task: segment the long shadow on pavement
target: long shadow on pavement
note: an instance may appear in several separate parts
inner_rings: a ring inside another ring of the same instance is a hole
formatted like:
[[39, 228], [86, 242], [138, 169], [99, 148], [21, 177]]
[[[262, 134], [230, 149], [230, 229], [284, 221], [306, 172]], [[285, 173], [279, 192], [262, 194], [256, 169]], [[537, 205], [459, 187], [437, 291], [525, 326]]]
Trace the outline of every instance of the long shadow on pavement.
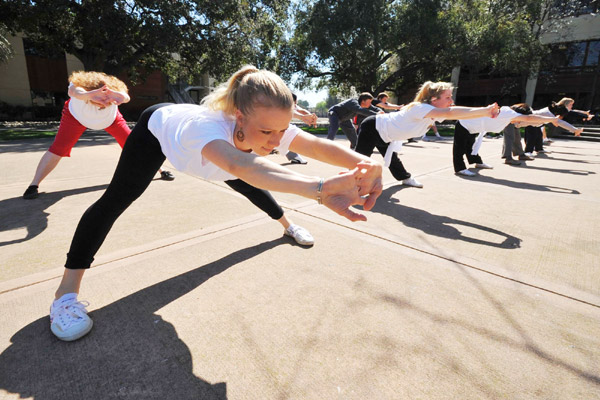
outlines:
[[[75, 342], [68, 343], [59, 341], [50, 333], [48, 316], [41, 318], [24, 327], [11, 338], [11, 344], [0, 356], [0, 389], [19, 394], [23, 398], [31, 397], [36, 400], [73, 399], [192, 399], [221, 400], [226, 399], [226, 382], [212, 384], [193, 374], [192, 353], [179, 337], [174, 326], [157, 315], [156, 311], [190, 292], [207, 281], [239, 263], [287, 242], [282, 238], [236, 251], [218, 260], [136, 292], [116, 302], [89, 313], [96, 324], [89, 335]], [[201, 308], [210, 307], [210, 304], [197, 304]]]
[[23, 238], [0, 242], [0, 247], [23, 242], [31, 239], [37, 236], [47, 228], [48, 224], [48, 213], [44, 211], [65, 197], [106, 189], [108, 184], [94, 186], [48, 193], [41, 193], [37, 199], [31, 200], [25, 200], [20, 196], [15, 198], [5, 199], [0, 201], [0, 232], [14, 230], [24, 227], [27, 231], [27, 235]]
[[481, 175], [479, 174], [475, 177], [468, 177], [458, 176], [458, 178], [471, 181], [471, 180], [475, 180], [478, 182], [483, 182], [492, 184], [501, 185], [513, 188], [539, 191], [548, 192], [560, 193], [565, 194], [581, 194], [580, 192], [574, 189], [563, 188], [549, 185], [537, 184], [516, 181], [497, 178], [491, 176]]
[[[464, 241], [472, 243], [508, 249], [514, 249], [520, 247], [521, 239], [489, 227], [444, 216], [432, 214], [422, 209], [410, 207], [400, 204], [399, 200], [392, 197], [397, 191], [402, 190], [402, 186], [396, 185], [388, 188], [383, 191], [375, 206], [371, 211], [387, 215], [392, 217], [409, 227], [420, 230], [429, 235]], [[501, 242], [492, 242], [473, 237], [464, 236], [461, 232], [451, 225], [460, 225], [476, 229], [485, 232], [494, 234], [506, 238]]]
[[559, 173], [577, 175], [584, 176], [596, 174], [595, 172], [591, 171], [581, 170], [567, 169], [563, 169], [549, 168], [533, 166], [528, 164], [526, 169], [533, 170], [537, 170], [550, 172], [555, 173]]

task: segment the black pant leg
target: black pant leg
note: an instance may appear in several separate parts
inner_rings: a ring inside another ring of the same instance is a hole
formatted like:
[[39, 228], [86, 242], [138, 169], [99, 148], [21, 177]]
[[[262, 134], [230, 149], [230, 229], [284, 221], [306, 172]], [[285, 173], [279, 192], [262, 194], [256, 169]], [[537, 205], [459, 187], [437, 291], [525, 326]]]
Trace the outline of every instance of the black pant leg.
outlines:
[[528, 126], [526, 127], [525, 128], [525, 144], [526, 142], [525, 151], [526, 153], [530, 153], [534, 151], [534, 149], [536, 141], [536, 134], [539, 129], [538, 127]]
[[453, 164], [455, 172], [458, 172], [467, 168], [463, 158], [465, 153], [465, 149], [468, 145], [467, 141], [470, 134], [467, 129], [462, 126], [458, 121], [455, 126], [454, 134], [453, 147], [452, 149], [453, 153]]
[[476, 141], [478, 135], [469, 133], [467, 138], [467, 142], [464, 151], [468, 161], [470, 164], [483, 163], [483, 162], [480, 155], [479, 154], [475, 155], [472, 154], [473, 147]]
[[361, 124], [360, 133], [358, 137], [356, 146], [355, 151], [359, 153], [368, 157], [372, 155], [373, 151], [377, 144], [378, 140], [381, 140], [380, 136], [376, 129], [376, 121], [375, 116], [368, 116]]
[[126, 142], [122, 152], [114, 175], [108, 187], [100, 199], [87, 209], [83, 215], [78, 225], [69, 250], [65, 267], [71, 269], [82, 269], [89, 268], [97, 251], [101, 246], [115, 221], [129, 206], [136, 199], [144, 192], [163, 163], [166, 158], [162, 152], [159, 142], [148, 129], [148, 121], [153, 111], [168, 104], [160, 104], [148, 108], [142, 115]]
[[243, 195], [259, 208], [266, 213], [273, 219], [278, 220], [284, 215], [284, 211], [269, 192], [265, 190], [257, 188], [240, 179], [230, 180], [224, 182], [237, 192]]
[[[389, 144], [383, 141], [379, 133], [376, 128], [376, 116], [368, 116], [361, 124], [360, 134], [358, 138], [358, 142], [355, 150], [359, 153], [370, 157], [372, 155], [374, 147], [377, 147], [381, 155], [385, 157]], [[408, 179], [412, 176], [405, 168], [395, 153], [391, 156], [390, 170], [395, 179], [400, 180]]]

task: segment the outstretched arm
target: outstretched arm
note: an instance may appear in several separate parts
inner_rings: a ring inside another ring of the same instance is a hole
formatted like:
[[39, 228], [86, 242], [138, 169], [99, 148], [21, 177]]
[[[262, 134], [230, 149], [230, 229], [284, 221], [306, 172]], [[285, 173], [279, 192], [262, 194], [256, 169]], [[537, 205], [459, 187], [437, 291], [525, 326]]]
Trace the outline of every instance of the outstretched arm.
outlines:
[[298, 106], [296, 106], [293, 113], [294, 117], [297, 118], [301, 120], [305, 123], [310, 126], [317, 127], [317, 122], [318, 118], [316, 114], [310, 112]]
[[436, 108], [432, 110], [425, 115], [425, 118], [462, 120], [465, 119], [471, 119], [485, 117], [495, 118], [499, 113], [499, 108], [496, 102], [486, 107], [478, 107], [474, 108], [472, 107], [454, 106], [446, 108]]
[[399, 110], [404, 106], [402, 105], [398, 105], [389, 103], [385, 103], [381, 102], [377, 104], [376, 105], [376, 106], [381, 108], [388, 109]]
[[263, 157], [240, 151], [230, 144], [223, 140], [214, 140], [206, 145], [202, 151], [202, 156], [224, 170], [236, 176], [250, 184], [263, 189], [291, 193], [313, 199], [321, 199], [322, 204], [352, 221], [367, 220], [364, 215], [352, 211], [349, 207], [353, 205], [364, 205], [367, 200], [359, 195], [359, 182], [362, 173], [357, 167], [348, 172], [324, 179], [322, 185], [319, 177], [304, 175], [285, 168]]

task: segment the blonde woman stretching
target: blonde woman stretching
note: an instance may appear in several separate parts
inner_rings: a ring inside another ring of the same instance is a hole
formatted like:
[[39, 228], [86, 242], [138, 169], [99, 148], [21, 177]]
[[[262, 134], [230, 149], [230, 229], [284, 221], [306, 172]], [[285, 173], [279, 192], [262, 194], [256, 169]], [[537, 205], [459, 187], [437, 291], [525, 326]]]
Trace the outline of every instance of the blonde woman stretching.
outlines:
[[[291, 93], [281, 78], [270, 72], [247, 66], [235, 73], [227, 82], [206, 98], [202, 105], [180, 104], [158, 104], [144, 111], [126, 143], [112, 180], [102, 197], [85, 212], [76, 230], [67, 258], [66, 267], [50, 311], [51, 330], [59, 339], [68, 341], [77, 339], [88, 333], [92, 327], [92, 321], [87, 314], [86, 305], [76, 299], [82, 278], [116, 219], [145, 191], [155, 173], [166, 158], [180, 171], [211, 180], [226, 181], [238, 178], [249, 186], [291, 193], [313, 199], [352, 221], [366, 220], [365, 216], [349, 209], [351, 205], [363, 205], [365, 210], [370, 210], [381, 193], [381, 165], [333, 142], [317, 138], [291, 125], [294, 104]], [[297, 173], [270, 161], [266, 157], [275, 147], [283, 151], [290, 150], [350, 170], [331, 177], [323, 178]]]
[[368, 117], [362, 123], [356, 151], [367, 156], [371, 155], [376, 146], [385, 160], [385, 166], [389, 167], [394, 177], [405, 185], [422, 188], [423, 184], [419, 182], [411, 176], [395, 153], [400, 149], [403, 140], [421, 136], [426, 133], [431, 125], [436, 122], [441, 122], [448, 119], [466, 119], [484, 117], [495, 117], [498, 113], [498, 107], [495, 103], [485, 107], [475, 108], [454, 106], [452, 95], [453, 87], [451, 83], [427, 81], [421, 86], [413, 102], [405, 106], [399, 112]]
[[[86, 129], [104, 130], [116, 139], [119, 145], [123, 147], [131, 131], [123, 117], [118, 109], [119, 105], [130, 101], [127, 85], [116, 77], [99, 72], [76, 71], [70, 75], [68, 93], [70, 98], [65, 102], [58, 131], [53, 143], [43, 156], [38, 164], [33, 180], [23, 195], [23, 199], [34, 199], [38, 197], [38, 188], [41, 181], [51, 173], [63, 157], [69, 157], [72, 149]], [[174, 180], [173, 175], [168, 171], [160, 171], [162, 180]]]

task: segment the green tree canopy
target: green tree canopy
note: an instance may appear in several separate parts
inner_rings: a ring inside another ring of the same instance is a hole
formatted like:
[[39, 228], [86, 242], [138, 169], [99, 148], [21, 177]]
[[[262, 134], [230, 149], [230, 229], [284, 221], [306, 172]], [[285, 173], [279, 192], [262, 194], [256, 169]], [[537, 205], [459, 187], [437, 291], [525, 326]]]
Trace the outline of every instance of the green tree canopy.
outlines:
[[277, 47], [283, 36], [289, 0], [222, 0], [218, 1], [200, 0], [179, 0], [175, 1], [141, 0], [94, 1], [86, 0], [3, 0], [0, 6], [0, 23], [4, 23], [11, 33], [22, 32], [33, 42], [38, 49], [61, 50], [74, 55], [82, 61], [86, 70], [99, 70], [113, 75], [127, 70], [133, 77], [140, 71], [162, 70], [172, 77], [192, 77], [205, 73], [218, 78], [225, 77], [245, 63], [252, 63], [258, 66], [275, 70], [279, 67], [277, 58], [272, 50]]
[[290, 69], [298, 72], [301, 80], [295, 84], [302, 88], [309, 86], [316, 77], [319, 82], [317, 87], [329, 87], [333, 92], [347, 95], [353, 86], [357, 92], [368, 91], [374, 93], [389, 90], [399, 93], [426, 80], [449, 79], [453, 67], [467, 65], [474, 69], [485, 69], [489, 72], [529, 73], [545, 51], [539, 40], [540, 26], [550, 17], [560, 15], [574, 0], [563, 1], [561, 10], [554, 7], [557, 3], [551, 0], [406, 0], [397, 1], [373, 0], [367, 2], [359, 0], [298, 0], [295, 5], [295, 31], [283, 52], [283, 59]]

